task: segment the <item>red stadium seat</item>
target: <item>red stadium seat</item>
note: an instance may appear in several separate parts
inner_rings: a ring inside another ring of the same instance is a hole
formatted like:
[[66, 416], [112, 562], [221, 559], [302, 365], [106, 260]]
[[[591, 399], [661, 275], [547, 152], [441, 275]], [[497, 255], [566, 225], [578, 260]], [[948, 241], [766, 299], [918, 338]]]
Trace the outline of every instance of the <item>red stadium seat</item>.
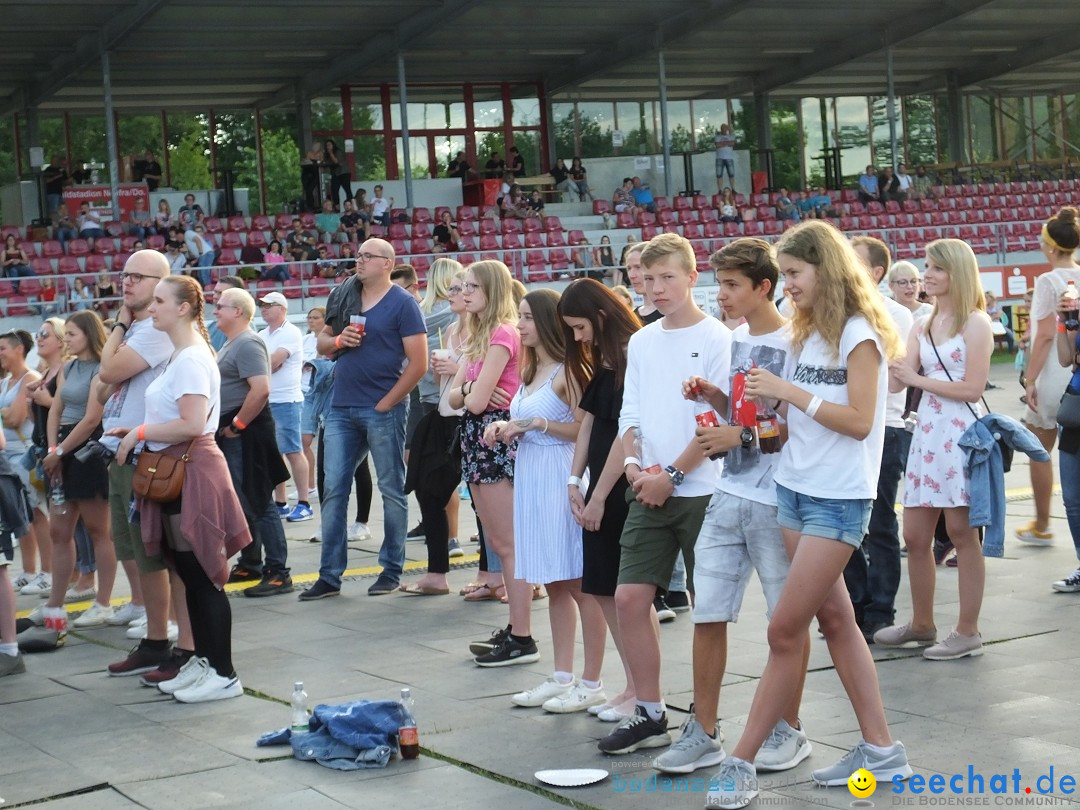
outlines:
[[222, 233], [225, 229], [219, 217], [205, 217], [203, 223], [207, 232], [215, 234]]
[[428, 208], [424, 207], [418, 207], [413, 210], [412, 220], [413, 224], [426, 223], [432, 223], [432, 215]]

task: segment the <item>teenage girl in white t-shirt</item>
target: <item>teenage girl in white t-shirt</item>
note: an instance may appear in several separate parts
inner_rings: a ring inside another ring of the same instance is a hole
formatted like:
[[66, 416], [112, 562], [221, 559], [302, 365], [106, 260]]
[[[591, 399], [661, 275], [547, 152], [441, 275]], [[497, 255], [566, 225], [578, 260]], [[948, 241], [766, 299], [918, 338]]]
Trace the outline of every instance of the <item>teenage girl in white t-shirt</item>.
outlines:
[[[795, 312], [792, 322], [793, 344], [800, 357], [792, 382], [759, 368], [749, 372], [745, 393], [764, 402], [782, 401], [790, 431], [777, 472], [778, 518], [791, 562], [790, 573], [769, 625], [770, 654], [741, 739], [714, 778], [726, 807], [744, 807], [758, 791], [753, 759], [798, 690], [804, 676], [803, 649], [811, 620], [816, 616], [860, 725], [862, 740], [835, 765], [814, 771], [813, 778], [820, 785], [841, 785], [860, 767], [871, 771], [879, 781], [912, 774], [903, 745], [892, 740], [882, 703], [873, 658], [860, 632], [842, 576], [845, 565], [866, 531], [882, 453], [888, 361], [901, 353], [899, 337], [877, 291], [849, 243], [837, 229], [823, 221], [810, 221], [786, 232], [776, 246], [778, 261]], [[735, 786], [730, 792], [722, 789], [729, 777]]]

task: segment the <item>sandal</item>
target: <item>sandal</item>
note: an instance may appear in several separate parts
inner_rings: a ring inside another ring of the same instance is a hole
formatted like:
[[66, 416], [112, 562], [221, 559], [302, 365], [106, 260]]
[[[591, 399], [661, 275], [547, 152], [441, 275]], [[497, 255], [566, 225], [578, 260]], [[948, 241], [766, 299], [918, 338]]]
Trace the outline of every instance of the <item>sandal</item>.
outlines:
[[465, 601], [475, 602], [486, 601], [497, 601], [504, 597], [505, 586], [501, 584], [499, 585], [484, 584], [464, 597]]
[[473, 592], [482, 587], [486, 587], [484, 583], [475, 582], [471, 582], [459, 590], [459, 596], [465, 596]]
[[[543, 588], [543, 586], [537, 585], [533, 586], [532, 600], [535, 601], [541, 600], [547, 598], [546, 592]], [[508, 599], [505, 595], [499, 600], [504, 604], [508, 604]]]

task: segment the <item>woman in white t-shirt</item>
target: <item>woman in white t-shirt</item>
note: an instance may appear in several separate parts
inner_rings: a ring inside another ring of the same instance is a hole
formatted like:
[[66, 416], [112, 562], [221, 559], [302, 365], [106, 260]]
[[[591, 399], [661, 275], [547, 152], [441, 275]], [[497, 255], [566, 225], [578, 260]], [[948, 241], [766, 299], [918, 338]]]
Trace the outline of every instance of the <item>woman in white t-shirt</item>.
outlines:
[[194, 277], [169, 275], [157, 284], [149, 311], [154, 327], [168, 334], [175, 349], [163, 373], [149, 384], [145, 394], [146, 422], [135, 428], [116, 428], [110, 434], [123, 436], [115, 457], [122, 464], [141, 441], [148, 450], [187, 459], [181, 497], [165, 504], [136, 496], [143, 539], [150, 555], [163, 551], [169, 563], [172, 581], [185, 595], [196, 650], [173, 679], [157, 684], [160, 690], [187, 704], [241, 696], [243, 689], [233, 667], [231, 656], [231, 609], [223, 588], [229, 576], [228, 558], [252, 541], [223, 456], [214, 439], [220, 413], [220, 374], [203, 320], [203, 291]]
[[758, 401], [781, 402], [787, 416], [789, 434], [776, 473], [778, 518], [792, 565], [769, 626], [770, 654], [742, 737], [713, 780], [732, 778], [741, 789], [741, 801], [726, 806], [744, 806], [756, 793], [755, 755], [801, 687], [809, 625], [815, 614], [862, 730], [863, 740], [835, 765], [814, 771], [813, 780], [821, 785], [840, 785], [863, 766], [881, 780], [912, 775], [903, 744], [892, 740], [882, 703], [874, 661], [856, 622], [842, 573], [853, 551], [859, 548], [868, 526], [882, 456], [888, 361], [902, 353], [899, 337], [877, 291], [848, 241], [829, 223], [812, 220], [786, 232], [776, 245], [779, 266], [785, 277], [785, 291], [795, 307], [792, 328], [793, 343], [799, 357], [793, 379], [788, 382], [761, 368], [750, 369], [744, 393]]
[[[1080, 227], [1077, 208], [1064, 207], [1043, 226], [1040, 247], [1052, 269], [1036, 279], [1030, 312], [1028, 336], [1030, 349], [1026, 374], [1026, 399], [1028, 407], [1022, 420], [1036, 435], [1051, 456], [1058, 435], [1057, 414], [1060, 400], [1070, 380], [1069, 370], [1057, 363], [1052, 355], [1057, 329], [1057, 312], [1059, 299], [1070, 281], [1080, 286], [1080, 267], [1074, 257], [1080, 243]], [[1030, 468], [1036, 510], [1035, 519], [1025, 526], [1016, 530], [1017, 539], [1037, 545], [1049, 545], [1054, 536], [1049, 528], [1050, 504], [1053, 485], [1053, 469], [1051, 464], [1033, 464]]]

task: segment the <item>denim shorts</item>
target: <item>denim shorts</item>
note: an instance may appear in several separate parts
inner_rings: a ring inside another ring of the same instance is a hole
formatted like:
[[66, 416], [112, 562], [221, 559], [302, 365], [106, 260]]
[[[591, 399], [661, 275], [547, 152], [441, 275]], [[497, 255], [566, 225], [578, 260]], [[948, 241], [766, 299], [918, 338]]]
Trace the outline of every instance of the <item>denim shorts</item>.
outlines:
[[301, 419], [302, 401], [292, 403], [271, 403], [270, 407], [275, 423], [277, 444], [279, 452], [285, 454], [301, 452], [302, 448], [301, 437]]
[[844, 542], [856, 548], [860, 547], [868, 528], [873, 499], [849, 499], [819, 498], [795, 492], [777, 483], [778, 522], [781, 527], [797, 531], [801, 534]]
[[777, 507], [723, 492], [716, 492], [709, 503], [695, 548], [694, 582], [695, 586], [693, 623], [737, 622], [746, 588], [755, 569], [766, 599], [767, 616], [771, 616], [779, 600], [790, 566], [777, 518]]

